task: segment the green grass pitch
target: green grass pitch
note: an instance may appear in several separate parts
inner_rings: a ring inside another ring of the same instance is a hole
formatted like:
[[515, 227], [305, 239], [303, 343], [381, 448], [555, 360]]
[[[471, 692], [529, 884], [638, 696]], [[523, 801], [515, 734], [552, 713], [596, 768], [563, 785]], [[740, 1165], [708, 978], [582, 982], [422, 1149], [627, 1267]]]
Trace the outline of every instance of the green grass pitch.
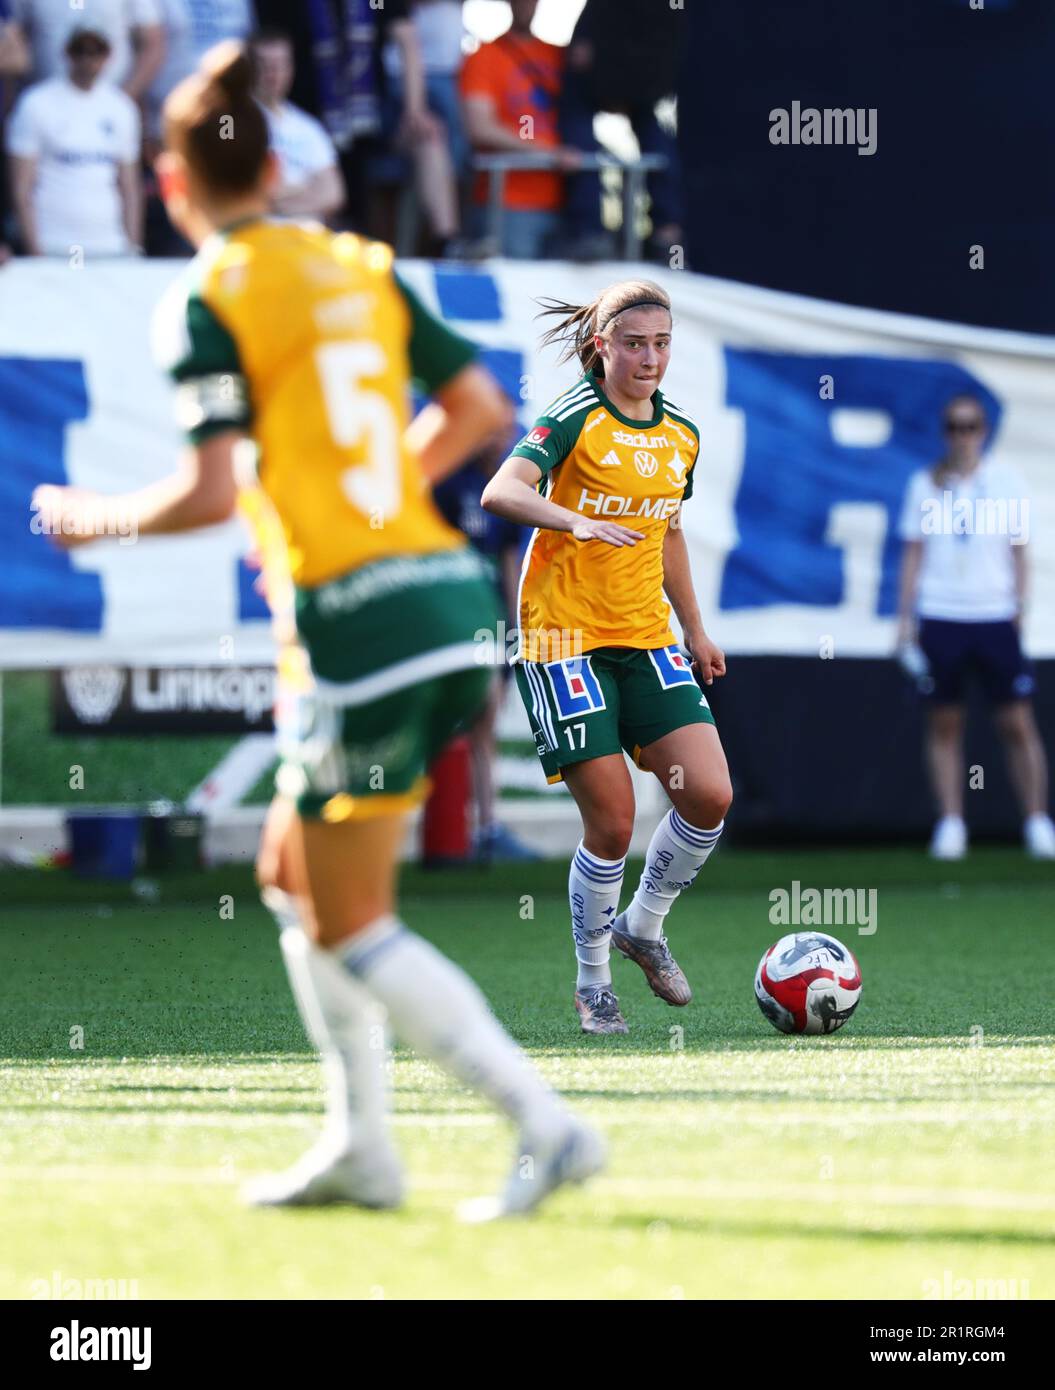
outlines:
[[[917, 852], [720, 854], [671, 916], [670, 939], [698, 994], [690, 1007], [674, 1011], [652, 997], [634, 966], [617, 960], [614, 979], [632, 1030], [626, 1039], [581, 1036], [571, 1006], [571, 952], [560, 864], [405, 878], [404, 917], [471, 972], [549, 1079], [609, 1136], [611, 1169], [587, 1187], [559, 1194], [535, 1219], [464, 1228], [452, 1216], [458, 1200], [494, 1190], [512, 1157], [512, 1132], [483, 1105], [404, 1050], [394, 1066], [394, 1132], [413, 1182], [407, 1207], [395, 1215], [341, 1209], [257, 1213], [239, 1208], [236, 1189], [243, 1178], [292, 1161], [316, 1136], [321, 1079], [292, 1007], [269, 921], [241, 870], [212, 871], [191, 885], [164, 883], [158, 904], [138, 902], [127, 891], [21, 874], [2, 875], [0, 1083], [0, 1296], [17, 1299], [104, 1280], [144, 1298], [290, 1297], [295, 1298], [921, 1298], [953, 1290], [1055, 1297], [1055, 1021], [1052, 941], [1055, 871], [1010, 851], [980, 850], [964, 866], [931, 866]], [[855, 1019], [833, 1038], [783, 1038], [764, 1021], [752, 997], [752, 977], [760, 954], [782, 931], [769, 922], [769, 892], [797, 878], [805, 885], [877, 887], [879, 914], [874, 936], [832, 927], [860, 955], [865, 991]], [[220, 919], [218, 897], [233, 894], [234, 919]]]

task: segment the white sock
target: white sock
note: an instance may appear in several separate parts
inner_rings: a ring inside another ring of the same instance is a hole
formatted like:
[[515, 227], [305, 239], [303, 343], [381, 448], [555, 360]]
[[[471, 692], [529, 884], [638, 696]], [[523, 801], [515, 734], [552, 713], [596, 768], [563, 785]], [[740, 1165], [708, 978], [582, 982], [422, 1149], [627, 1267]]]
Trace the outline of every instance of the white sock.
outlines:
[[572, 919], [572, 928], [577, 964], [577, 987], [611, 985], [610, 954], [611, 926], [617, 914], [619, 898], [622, 886], [625, 860], [608, 861], [591, 854], [580, 841], [572, 860], [569, 878], [569, 897]]
[[323, 1141], [342, 1153], [386, 1143], [385, 1127], [388, 1096], [386, 1071], [387, 1051], [383, 1010], [362, 986], [340, 969], [329, 953], [312, 943], [300, 927], [295, 899], [278, 889], [267, 888], [261, 896], [280, 924], [280, 946], [293, 992], [306, 1032], [321, 1054], [325, 1081], [326, 1111]]
[[484, 996], [466, 974], [429, 943], [406, 928], [394, 916], [386, 915], [335, 948], [333, 955], [385, 1006], [394, 1031], [402, 1040], [484, 1095], [531, 1134], [551, 1132], [562, 1124], [564, 1112], [559, 1098], [543, 1081], [491, 1013]]
[[683, 889], [689, 886], [717, 844], [724, 827], [724, 820], [714, 829], [704, 830], [691, 826], [672, 807], [654, 832], [646, 855], [645, 868], [633, 899], [626, 913], [627, 930], [634, 936], [656, 941], [662, 937], [665, 919], [671, 907]]

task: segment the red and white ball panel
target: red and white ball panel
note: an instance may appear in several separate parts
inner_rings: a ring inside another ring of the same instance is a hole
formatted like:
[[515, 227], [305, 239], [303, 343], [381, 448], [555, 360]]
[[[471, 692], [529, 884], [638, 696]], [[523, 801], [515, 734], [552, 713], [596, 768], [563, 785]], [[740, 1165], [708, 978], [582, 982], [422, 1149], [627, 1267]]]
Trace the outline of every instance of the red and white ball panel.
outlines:
[[790, 1033], [826, 1034], [836, 1031], [851, 1017], [860, 999], [861, 989], [860, 969], [852, 953], [837, 939], [822, 932], [808, 931], [786, 935], [765, 952], [759, 964], [755, 979], [755, 994], [761, 1011], [779, 1031]]

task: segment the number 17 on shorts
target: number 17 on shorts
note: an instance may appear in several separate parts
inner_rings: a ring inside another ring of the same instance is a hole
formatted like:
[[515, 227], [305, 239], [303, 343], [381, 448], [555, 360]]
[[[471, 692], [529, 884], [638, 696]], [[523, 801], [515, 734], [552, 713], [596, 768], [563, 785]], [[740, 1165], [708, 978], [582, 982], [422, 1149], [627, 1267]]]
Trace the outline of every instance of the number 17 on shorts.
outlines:
[[561, 781], [559, 767], [620, 751], [616, 713], [609, 708], [602, 685], [593, 667], [590, 654], [546, 663], [523, 662], [515, 667], [519, 689], [530, 720], [538, 754], [548, 782]]

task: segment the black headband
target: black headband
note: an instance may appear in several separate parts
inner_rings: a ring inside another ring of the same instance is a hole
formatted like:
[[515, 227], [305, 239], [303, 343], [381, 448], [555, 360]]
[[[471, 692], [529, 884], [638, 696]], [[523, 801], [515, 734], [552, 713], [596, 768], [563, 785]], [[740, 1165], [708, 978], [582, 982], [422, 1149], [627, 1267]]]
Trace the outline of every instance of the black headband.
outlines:
[[670, 305], [651, 299], [641, 299], [624, 306], [610, 315], [597, 331], [602, 332], [615, 318], [624, 312], [640, 307], [659, 307], [671, 313]]

